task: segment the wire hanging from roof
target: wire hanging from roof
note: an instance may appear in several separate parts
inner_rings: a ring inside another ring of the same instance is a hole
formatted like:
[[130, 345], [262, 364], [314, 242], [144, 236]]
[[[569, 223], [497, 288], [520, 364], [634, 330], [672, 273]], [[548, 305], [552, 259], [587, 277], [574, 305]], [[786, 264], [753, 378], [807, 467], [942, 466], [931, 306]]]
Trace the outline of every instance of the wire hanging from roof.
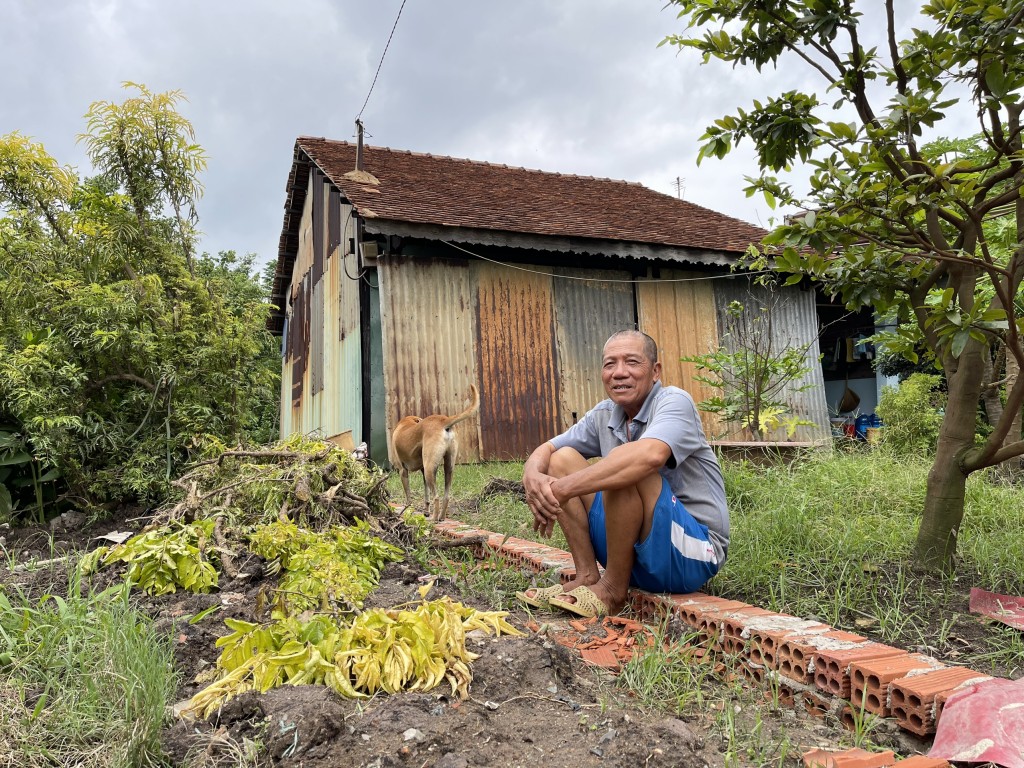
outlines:
[[374, 77], [361, 109], [356, 117], [356, 121], [361, 117], [367, 105], [381, 70], [382, 65], [388, 49], [406, 2], [406, 0], [403, 0], [397, 15], [380, 60]]
[[705, 280], [728, 279], [734, 279], [741, 276], [754, 276], [773, 272], [773, 270], [761, 270], [755, 271], [733, 272], [726, 274], [684, 278], [662, 278], [622, 279], [587, 277], [557, 274], [541, 270], [533, 269], [503, 262], [486, 257], [445, 240], [439, 241], [453, 248], [485, 261], [511, 269], [562, 279], [604, 283], [627, 283], [632, 284], [674, 282], [688, 282]]

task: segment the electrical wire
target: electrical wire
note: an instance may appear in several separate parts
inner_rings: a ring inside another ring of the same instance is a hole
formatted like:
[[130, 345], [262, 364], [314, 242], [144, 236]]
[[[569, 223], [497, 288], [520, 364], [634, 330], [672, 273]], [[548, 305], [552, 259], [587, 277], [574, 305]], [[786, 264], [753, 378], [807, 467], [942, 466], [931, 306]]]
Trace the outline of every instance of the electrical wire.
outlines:
[[634, 279], [618, 279], [574, 276], [557, 274], [529, 268], [503, 262], [486, 257], [445, 240], [439, 241], [453, 248], [485, 261], [511, 269], [557, 278], [593, 282], [639, 284], [645, 283], [684, 282], [723, 279], [733, 279], [740, 276], [752, 276], [772, 273], [772, 270], [764, 270], [685, 278], [656, 278]]
[[381, 70], [382, 65], [388, 49], [406, 2], [406, 0], [403, 0], [397, 15], [380, 60], [374, 77], [362, 107], [356, 118], [357, 121], [362, 115], [367, 105]]

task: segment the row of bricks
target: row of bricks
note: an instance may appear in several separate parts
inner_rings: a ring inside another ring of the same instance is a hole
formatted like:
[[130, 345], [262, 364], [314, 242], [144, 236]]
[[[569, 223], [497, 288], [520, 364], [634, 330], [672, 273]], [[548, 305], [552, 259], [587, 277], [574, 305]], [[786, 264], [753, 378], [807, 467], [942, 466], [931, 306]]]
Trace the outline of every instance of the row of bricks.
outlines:
[[[747, 671], [768, 670], [799, 687], [812, 686], [825, 693], [849, 702], [849, 707], [884, 717], [892, 716], [901, 728], [923, 737], [934, 733], [946, 699], [954, 690], [989, 678], [979, 672], [961, 667], [949, 667], [928, 656], [910, 653], [816, 622], [776, 613], [741, 602], [699, 593], [679, 595], [658, 595], [631, 589], [632, 608], [642, 615], [653, 619], [671, 611], [713, 648], [745, 660]], [[437, 532], [456, 538], [480, 537], [486, 542], [478, 547], [477, 555], [493, 552], [518, 567], [538, 573], [555, 570], [564, 583], [573, 577], [571, 554], [530, 540], [496, 534], [454, 521], [445, 521], [436, 525]]]

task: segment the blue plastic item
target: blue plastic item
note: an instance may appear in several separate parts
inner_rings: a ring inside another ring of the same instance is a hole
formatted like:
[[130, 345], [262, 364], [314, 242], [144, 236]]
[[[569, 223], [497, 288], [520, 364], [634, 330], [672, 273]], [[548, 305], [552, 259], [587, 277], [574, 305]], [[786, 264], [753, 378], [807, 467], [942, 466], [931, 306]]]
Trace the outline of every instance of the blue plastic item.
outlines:
[[855, 425], [855, 434], [857, 439], [862, 440], [866, 440], [867, 430], [872, 421], [872, 416], [867, 414], [861, 414], [856, 418]]

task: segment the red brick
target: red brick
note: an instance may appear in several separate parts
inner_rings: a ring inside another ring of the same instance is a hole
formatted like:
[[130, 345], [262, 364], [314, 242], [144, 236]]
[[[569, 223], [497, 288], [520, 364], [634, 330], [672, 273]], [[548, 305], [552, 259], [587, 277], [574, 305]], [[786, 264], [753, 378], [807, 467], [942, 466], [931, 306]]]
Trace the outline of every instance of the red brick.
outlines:
[[813, 683], [813, 671], [814, 659], [820, 650], [829, 648], [838, 649], [866, 642], [866, 638], [855, 634], [838, 630], [814, 634], [795, 634], [785, 637], [779, 645], [777, 655], [777, 667], [780, 674], [792, 680], [807, 684]]
[[814, 717], [820, 718], [824, 718], [831, 708], [831, 702], [825, 697], [809, 691], [804, 691], [801, 695], [801, 701], [807, 713]]
[[673, 607], [673, 611], [688, 625], [699, 630], [709, 613], [713, 613], [717, 616], [720, 612], [750, 607], [746, 603], [708, 595], [698, 592], [685, 594], [671, 595], [667, 597]]
[[891, 712], [900, 727], [921, 736], [929, 735], [935, 731], [935, 719], [936, 699], [939, 694], [951, 692], [968, 681], [979, 682], [989, 677], [971, 669], [960, 667], [953, 667], [923, 674], [912, 675], [893, 682], [890, 687], [889, 699]]
[[831, 629], [827, 625], [782, 614], [775, 617], [767, 616], [754, 618], [743, 632], [750, 637], [745, 651], [752, 660], [774, 670], [779, 668], [778, 648], [784, 640], [791, 637], [803, 637], [825, 633]]
[[901, 760], [896, 763], [897, 768], [951, 768], [950, 764], [945, 760], [938, 758], [933, 758], [922, 755], [919, 755]]
[[851, 663], [876, 658], [907, 655], [904, 651], [875, 642], [856, 643], [837, 649], [820, 649], [814, 660], [814, 682], [818, 688], [839, 697], [846, 699], [850, 699], [850, 684], [849, 669]]
[[776, 614], [763, 608], [749, 606], [744, 608], [723, 612], [718, 620], [715, 628], [719, 633], [721, 646], [727, 653], [736, 654], [741, 653], [748, 640], [742, 635], [750, 620], [755, 617]]
[[885, 768], [896, 764], [895, 754], [891, 751], [875, 753], [856, 748], [840, 751], [828, 751], [819, 749], [811, 750], [803, 755], [804, 765], [808, 768]]
[[580, 651], [582, 659], [590, 664], [609, 669], [618, 669], [620, 663], [612, 650], [606, 646], [584, 649]]
[[890, 711], [888, 702], [889, 684], [914, 672], [922, 673], [929, 670], [941, 669], [945, 666], [933, 658], [919, 654], [907, 654], [903, 656], [885, 657], [851, 662], [850, 673], [851, 695], [850, 700], [853, 705], [883, 717], [888, 716]]

